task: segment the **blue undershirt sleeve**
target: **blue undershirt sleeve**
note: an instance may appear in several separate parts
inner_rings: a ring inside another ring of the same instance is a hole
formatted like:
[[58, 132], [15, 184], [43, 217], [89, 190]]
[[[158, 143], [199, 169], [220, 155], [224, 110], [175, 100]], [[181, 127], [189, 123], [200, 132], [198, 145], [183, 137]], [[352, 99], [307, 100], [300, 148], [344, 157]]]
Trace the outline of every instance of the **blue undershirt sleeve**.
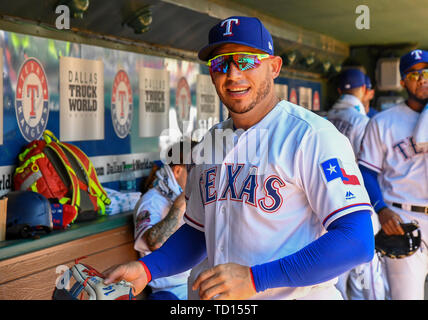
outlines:
[[373, 229], [370, 214], [372, 213], [366, 209], [348, 214], [333, 221], [328, 228], [328, 232], [319, 238], [295, 253], [274, 261], [258, 265], [251, 267], [255, 287], [257, 292], [263, 291], [269, 288], [286, 287], [297, 287], [313, 285], [327, 281], [360, 264], [371, 261], [374, 254], [374, 240]]
[[192, 227], [187, 224], [183, 224], [174, 234], [172, 234], [160, 248], [145, 256], [138, 260], [141, 261], [146, 265], [151, 275], [151, 280], [180, 273], [190, 269], [203, 260], [206, 256], [206, 250], [205, 237], [204, 233]]
[[387, 207], [383, 199], [382, 193], [378, 181], [378, 173], [362, 165], [359, 165], [359, 168], [362, 174], [364, 181], [365, 186], [374, 209], [378, 213], [383, 208]]

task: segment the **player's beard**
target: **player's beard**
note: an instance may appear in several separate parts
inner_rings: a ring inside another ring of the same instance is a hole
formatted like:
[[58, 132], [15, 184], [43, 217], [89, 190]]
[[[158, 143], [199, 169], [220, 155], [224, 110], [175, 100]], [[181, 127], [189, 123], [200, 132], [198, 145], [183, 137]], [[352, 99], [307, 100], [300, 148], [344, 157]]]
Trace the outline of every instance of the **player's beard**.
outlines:
[[411, 91], [407, 89], [408, 99], [414, 100], [415, 101], [424, 106], [428, 103], [428, 95], [423, 95], [423, 96], [410, 92]]
[[271, 90], [272, 85], [271, 81], [268, 81], [271, 79], [265, 79], [261, 84], [259, 90], [258, 88], [257, 94], [255, 100], [250, 103], [247, 107], [242, 108], [242, 107], [238, 109], [232, 105], [229, 105], [225, 104], [229, 111], [230, 111], [237, 114], [242, 114], [246, 113], [250, 111], [255, 107], [264, 99], [267, 97]]

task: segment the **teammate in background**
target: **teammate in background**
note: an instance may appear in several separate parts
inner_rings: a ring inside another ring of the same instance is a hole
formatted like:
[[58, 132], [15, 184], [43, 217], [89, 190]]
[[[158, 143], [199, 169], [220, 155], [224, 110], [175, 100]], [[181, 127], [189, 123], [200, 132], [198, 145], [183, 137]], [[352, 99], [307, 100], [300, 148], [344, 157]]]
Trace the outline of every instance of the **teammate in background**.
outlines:
[[338, 90], [341, 95], [338, 100], [329, 111], [327, 115], [327, 119], [334, 124], [339, 131], [347, 137], [350, 141], [356, 156], [358, 154], [365, 128], [369, 120], [366, 114], [365, 108], [362, 102], [366, 94], [366, 82], [364, 73], [358, 69], [345, 69], [339, 76], [339, 86]]
[[[350, 141], [356, 156], [358, 155], [365, 129], [369, 119], [366, 114], [371, 97], [367, 84], [371, 87], [371, 83], [367, 82], [368, 77], [358, 69], [348, 69], [339, 74], [339, 86], [338, 91], [342, 94], [327, 115], [327, 119], [331, 121]], [[361, 265], [340, 275], [336, 286], [341, 293], [344, 299], [351, 300], [385, 300], [385, 286], [383, 276], [381, 263], [377, 255], [374, 255], [373, 260], [367, 263]], [[375, 235], [380, 229], [379, 223], [376, 216], [372, 215], [373, 231]]]
[[[180, 159], [179, 163], [169, 165], [160, 162], [159, 166], [154, 167], [147, 180], [148, 190], [142, 196], [137, 203], [134, 210], [134, 236], [135, 240], [134, 249], [139, 252], [142, 257], [158, 249], [166, 240], [171, 235], [184, 223], [183, 216], [186, 206], [183, 189], [185, 189], [187, 176], [187, 170], [184, 164], [183, 157], [183, 142], [171, 146], [168, 152], [168, 157], [172, 157], [172, 151], [176, 146], [180, 148]], [[151, 292], [146, 299], [151, 300], [187, 300], [187, 279], [190, 273], [190, 269], [181, 273], [167, 277], [163, 277], [152, 281], [148, 284], [151, 288]]]
[[[208, 45], [199, 51], [199, 59], [208, 62], [211, 77], [221, 101], [227, 106], [231, 117], [212, 128], [196, 148], [196, 155], [205, 154], [207, 162], [196, 164], [191, 170], [186, 190], [187, 204], [184, 225], [168, 239], [162, 247], [139, 260], [111, 268], [107, 271], [106, 284], [122, 278], [131, 281], [137, 293], [152, 279], [180, 272], [199, 264], [192, 271], [191, 290], [197, 299], [342, 299], [334, 285], [338, 275], [373, 258], [374, 240], [370, 216], [372, 209], [349, 141], [329, 122], [310, 111], [278, 98], [274, 90], [274, 79], [278, 77], [282, 66], [282, 59], [274, 54], [272, 37], [258, 18], [234, 16], [221, 21], [210, 30]], [[219, 132], [231, 132], [233, 144], [222, 144], [223, 138], [210, 143]], [[247, 152], [247, 161], [240, 161], [243, 152]], [[218, 161], [212, 161], [218, 153], [222, 156]], [[254, 140], [254, 135], [264, 139]]]
[[[428, 173], [427, 169], [428, 157], [428, 148], [418, 145], [415, 140], [417, 123], [422, 119], [421, 112], [428, 101], [428, 51], [414, 50], [401, 57], [400, 61], [401, 85], [406, 89], [408, 96], [406, 101], [377, 114], [371, 119], [367, 127], [359, 157], [359, 163], [367, 189], [383, 230], [387, 235], [404, 234], [399, 222], [418, 221], [424, 241], [428, 233]], [[424, 299], [424, 285], [428, 270], [428, 252], [424, 242], [418, 251], [411, 256], [400, 259], [392, 259], [385, 257], [386, 271], [391, 293], [391, 299]], [[425, 129], [428, 123], [418, 126]]]
[[374, 87], [373, 89], [372, 83], [370, 77], [366, 74], [365, 76], [366, 92], [362, 100], [363, 106], [364, 104], [365, 111], [368, 117], [370, 118], [379, 111], [373, 108], [370, 104], [371, 100], [374, 98], [375, 92]]

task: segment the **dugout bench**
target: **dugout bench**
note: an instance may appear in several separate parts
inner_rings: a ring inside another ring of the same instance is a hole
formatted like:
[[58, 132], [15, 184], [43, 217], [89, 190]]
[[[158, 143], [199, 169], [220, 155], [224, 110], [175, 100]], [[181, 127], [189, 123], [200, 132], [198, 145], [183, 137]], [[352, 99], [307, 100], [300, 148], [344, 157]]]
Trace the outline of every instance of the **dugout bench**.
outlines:
[[[138, 254], [134, 249], [132, 210], [112, 216], [103, 216], [93, 221], [76, 223], [66, 230], [56, 230], [37, 239], [29, 239], [0, 241], [0, 300], [51, 300], [57, 278], [64, 272], [65, 266], [70, 267], [74, 264], [74, 260], [83, 256], [88, 257], [80, 261], [90, 265], [101, 272], [113, 265], [138, 259]], [[137, 298], [143, 298], [140, 294]]]

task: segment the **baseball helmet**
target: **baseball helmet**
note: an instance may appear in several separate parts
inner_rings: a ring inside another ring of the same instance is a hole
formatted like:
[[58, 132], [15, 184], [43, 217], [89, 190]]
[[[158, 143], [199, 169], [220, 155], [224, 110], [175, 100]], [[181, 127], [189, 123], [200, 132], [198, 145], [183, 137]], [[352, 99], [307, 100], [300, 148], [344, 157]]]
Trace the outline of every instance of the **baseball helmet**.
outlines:
[[49, 233], [53, 228], [51, 208], [50, 202], [42, 194], [30, 191], [11, 191], [6, 196], [7, 202], [6, 236], [8, 239], [13, 238], [23, 238], [32, 237], [39, 234]]

